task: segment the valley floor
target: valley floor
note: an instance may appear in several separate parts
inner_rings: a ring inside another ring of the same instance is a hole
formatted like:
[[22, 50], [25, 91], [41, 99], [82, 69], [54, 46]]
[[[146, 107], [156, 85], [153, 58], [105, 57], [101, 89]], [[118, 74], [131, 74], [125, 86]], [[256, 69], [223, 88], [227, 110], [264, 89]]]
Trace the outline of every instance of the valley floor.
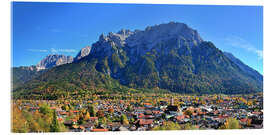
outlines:
[[13, 110], [12, 117], [12, 132], [96, 132], [119, 131], [136, 131], [159, 130], [182, 130], [205, 129], [258, 129], [263, 128], [263, 97], [262, 93], [245, 95], [204, 95], [200, 96], [192, 95], [168, 94], [155, 94], [150, 93], [146, 94], [109, 95], [106, 95], [114, 98], [106, 99], [100, 95], [95, 95], [94, 98], [84, 99], [35, 100], [12, 100], [12, 106]]

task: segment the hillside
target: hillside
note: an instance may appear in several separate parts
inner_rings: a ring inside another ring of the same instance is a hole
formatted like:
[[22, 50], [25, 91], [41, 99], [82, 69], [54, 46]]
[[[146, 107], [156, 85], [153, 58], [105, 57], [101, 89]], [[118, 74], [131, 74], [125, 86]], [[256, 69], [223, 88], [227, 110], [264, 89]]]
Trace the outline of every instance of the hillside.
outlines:
[[173, 92], [182, 93], [196, 93], [201, 94], [222, 93], [226, 94], [253, 93], [263, 90], [262, 81], [252, 74], [249, 74], [234, 61], [230, 59], [212, 43], [202, 39], [197, 31], [189, 27], [185, 24], [181, 23], [169, 22], [171, 23], [157, 25], [148, 27], [144, 30], [138, 30], [132, 31], [124, 29], [116, 33], [109, 33], [106, 37], [103, 33], [97, 42], [92, 44], [89, 54], [80, 59], [67, 64], [54, 67], [45, 72], [38, 77], [15, 89], [14, 96], [16, 98], [24, 97], [25, 98], [33, 98], [46, 95], [46, 97], [57, 98], [65, 93], [73, 91], [90, 91], [97, 88], [112, 89], [130, 88], [141, 89], [165, 89]]

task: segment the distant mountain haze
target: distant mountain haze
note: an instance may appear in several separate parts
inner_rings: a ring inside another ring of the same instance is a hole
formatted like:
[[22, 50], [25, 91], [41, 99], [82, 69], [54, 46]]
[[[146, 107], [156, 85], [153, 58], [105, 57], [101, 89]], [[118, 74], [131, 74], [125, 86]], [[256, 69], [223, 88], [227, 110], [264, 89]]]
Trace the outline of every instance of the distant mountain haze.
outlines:
[[262, 91], [263, 87], [263, 77], [256, 71], [246, 65], [238, 59], [216, 48], [213, 43], [203, 40], [197, 31], [183, 23], [173, 22], [148, 27], [143, 30], [137, 30], [133, 31], [123, 29], [116, 33], [111, 32], [107, 35], [101, 34], [98, 41], [89, 46], [82, 49], [74, 59], [62, 56], [60, 60], [55, 57], [43, 61], [38, 65], [43, 68], [50, 68], [33, 79], [30, 80], [16, 88], [14, 93], [15, 97], [29, 97], [30, 92], [39, 95], [49, 94], [45, 89], [49, 88], [54, 91], [90, 90], [94, 88], [100, 88], [111, 89], [123, 86], [130, 88], [134, 88], [165, 89], [173, 92], [182, 93], [195, 93], [202, 94], [221, 93], [228, 94], [253, 93]]

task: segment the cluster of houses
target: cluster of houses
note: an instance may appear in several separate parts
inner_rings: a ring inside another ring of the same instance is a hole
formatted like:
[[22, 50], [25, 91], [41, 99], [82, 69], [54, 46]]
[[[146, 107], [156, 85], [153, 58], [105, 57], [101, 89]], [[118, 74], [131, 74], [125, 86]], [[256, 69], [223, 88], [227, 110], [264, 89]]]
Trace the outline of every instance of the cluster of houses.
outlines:
[[[57, 114], [58, 121], [64, 124], [70, 132], [95, 132], [118, 131], [144, 131], [151, 130], [158, 126], [162, 126], [167, 121], [171, 121], [180, 124], [180, 125], [189, 123], [193, 125], [198, 129], [219, 129], [226, 121], [230, 117], [236, 118], [243, 129], [254, 129], [263, 128], [263, 99], [262, 95], [250, 95], [248, 96], [244, 96], [245, 99], [253, 99], [255, 102], [251, 105], [235, 100], [233, 96], [229, 98], [223, 98], [222, 102], [212, 101], [206, 97], [203, 96], [204, 104], [194, 102], [185, 98], [177, 99], [179, 98], [171, 98], [166, 101], [159, 101], [159, 105], [154, 105], [151, 103], [147, 102], [139, 104], [131, 104], [122, 100], [114, 102], [102, 100], [98, 100], [75, 105], [74, 110], [65, 111], [53, 101], [46, 101]], [[71, 115], [78, 115], [81, 111], [87, 107], [89, 103], [96, 105], [95, 110], [103, 110], [106, 117], [121, 117], [121, 115], [125, 115], [129, 123], [121, 123], [120, 119], [103, 123], [99, 123], [100, 119], [98, 116], [86, 118], [83, 123], [79, 123], [77, 119], [73, 119], [67, 118]], [[40, 109], [37, 107], [32, 105], [29, 109], [34, 111]], [[182, 104], [174, 104], [175, 101], [180, 102], [181, 100]], [[109, 109], [113, 109], [113, 112], [109, 112]]]

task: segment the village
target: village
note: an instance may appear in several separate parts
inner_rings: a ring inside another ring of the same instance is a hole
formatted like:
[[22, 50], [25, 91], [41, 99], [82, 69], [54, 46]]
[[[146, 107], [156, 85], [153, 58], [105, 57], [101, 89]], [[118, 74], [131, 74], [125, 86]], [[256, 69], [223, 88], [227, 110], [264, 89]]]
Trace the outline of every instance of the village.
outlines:
[[[41, 111], [41, 106], [46, 104], [50, 110], [54, 110], [58, 123], [63, 125], [65, 130], [63, 131], [72, 132], [96, 132], [119, 131], [138, 131], [161, 130], [173, 130], [210, 129], [258, 129], [263, 128], [263, 94], [239, 95], [203, 95], [199, 96], [189, 95], [172, 95], [166, 94], [161, 97], [154, 94], [149, 94], [143, 96], [139, 95], [124, 99], [102, 99], [100, 95], [97, 95], [95, 99], [89, 100], [18, 100], [13, 101], [13, 106], [18, 106], [19, 110], [26, 110], [31, 113], [34, 114]], [[233, 125], [237, 127], [230, 127], [228, 122], [235, 122]], [[43, 132], [42, 130], [38, 132]]]

